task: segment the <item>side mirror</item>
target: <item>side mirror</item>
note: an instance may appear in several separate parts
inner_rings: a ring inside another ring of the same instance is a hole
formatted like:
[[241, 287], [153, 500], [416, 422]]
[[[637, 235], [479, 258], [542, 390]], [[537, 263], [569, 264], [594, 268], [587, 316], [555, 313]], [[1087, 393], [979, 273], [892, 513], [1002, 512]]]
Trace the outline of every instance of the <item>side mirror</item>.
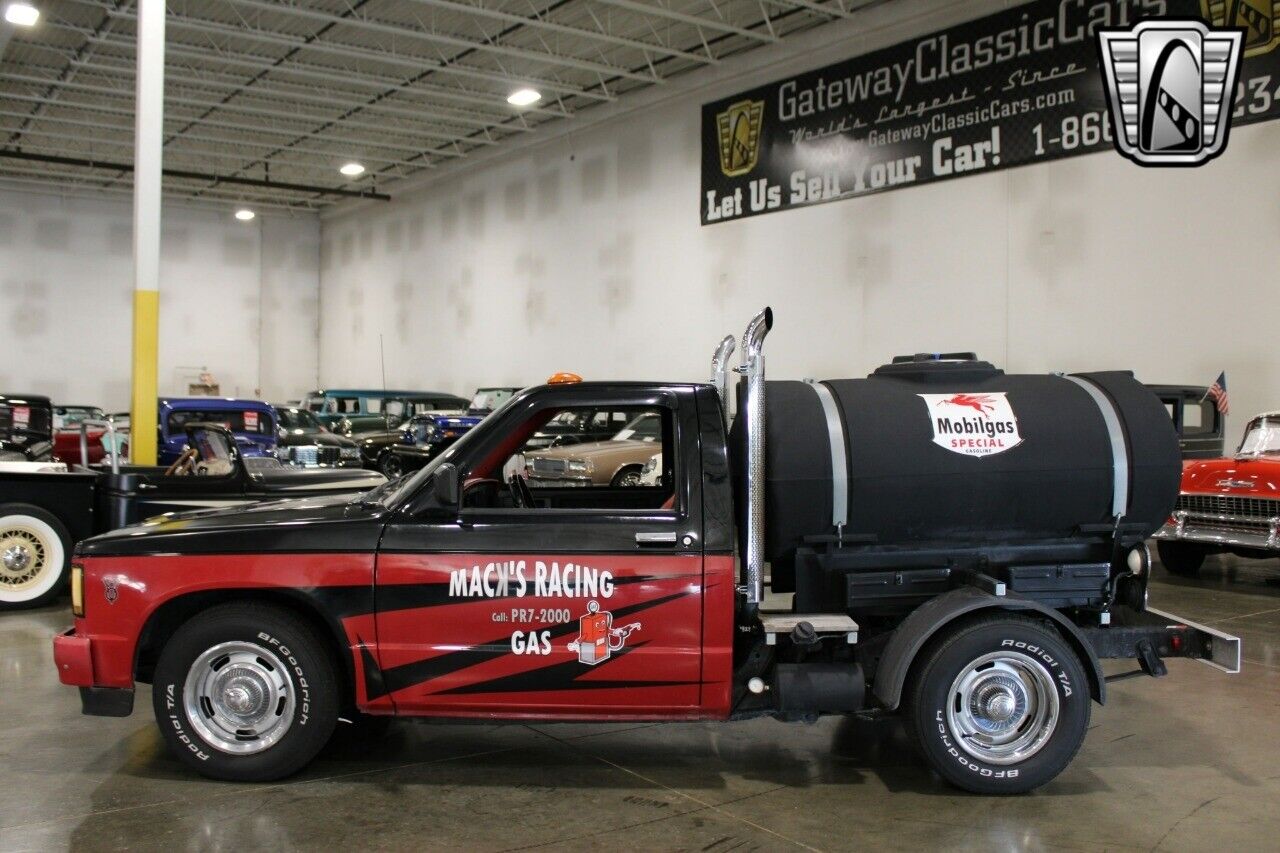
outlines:
[[439, 504], [443, 507], [456, 507], [460, 502], [459, 472], [455, 464], [449, 463], [443, 463], [437, 468], [433, 482], [433, 494]]

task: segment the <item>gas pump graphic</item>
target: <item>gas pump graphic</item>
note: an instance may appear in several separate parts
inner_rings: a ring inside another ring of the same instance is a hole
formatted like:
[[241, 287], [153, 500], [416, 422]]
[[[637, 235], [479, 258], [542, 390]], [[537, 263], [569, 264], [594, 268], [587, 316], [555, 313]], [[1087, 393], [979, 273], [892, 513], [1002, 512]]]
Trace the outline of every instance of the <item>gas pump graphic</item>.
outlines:
[[576, 652], [581, 663], [594, 665], [609, 659], [612, 653], [623, 649], [627, 639], [631, 633], [641, 628], [641, 623], [635, 622], [616, 628], [612, 626], [612, 614], [608, 612], [601, 612], [597, 601], [593, 600], [588, 603], [586, 614], [580, 618], [580, 629], [578, 637], [566, 645], [569, 651]]

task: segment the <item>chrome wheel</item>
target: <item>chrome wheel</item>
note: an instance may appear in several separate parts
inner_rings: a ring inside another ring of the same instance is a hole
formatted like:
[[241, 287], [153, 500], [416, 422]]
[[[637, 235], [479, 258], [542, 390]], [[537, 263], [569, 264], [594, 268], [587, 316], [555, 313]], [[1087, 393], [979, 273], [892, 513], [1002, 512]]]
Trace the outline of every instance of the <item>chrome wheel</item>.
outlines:
[[295, 708], [294, 687], [284, 665], [275, 653], [255, 643], [240, 641], [218, 644], [207, 650], [194, 661], [188, 671], [184, 686], [184, 703], [187, 719], [209, 745], [222, 751], [241, 755], [261, 752], [278, 742], [291, 727]]
[[1057, 688], [1052, 676], [1042, 663], [1027, 655], [1014, 651], [1002, 651], [984, 655], [966, 666], [952, 682], [947, 707], [948, 724], [961, 748], [977, 759], [990, 764], [1007, 765], [1024, 761], [1037, 753], [1051, 738], [1059, 720], [1059, 701]]

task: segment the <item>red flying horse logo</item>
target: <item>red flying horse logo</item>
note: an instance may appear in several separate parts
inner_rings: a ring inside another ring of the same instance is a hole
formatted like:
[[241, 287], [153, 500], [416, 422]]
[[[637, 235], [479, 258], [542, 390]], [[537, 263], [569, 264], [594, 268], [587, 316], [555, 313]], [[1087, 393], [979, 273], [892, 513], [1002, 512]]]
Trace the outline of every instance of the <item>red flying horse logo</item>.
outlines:
[[984, 416], [990, 416], [993, 412], [993, 398], [987, 395], [961, 393], [940, 402], [960, 407], [970, 408]]

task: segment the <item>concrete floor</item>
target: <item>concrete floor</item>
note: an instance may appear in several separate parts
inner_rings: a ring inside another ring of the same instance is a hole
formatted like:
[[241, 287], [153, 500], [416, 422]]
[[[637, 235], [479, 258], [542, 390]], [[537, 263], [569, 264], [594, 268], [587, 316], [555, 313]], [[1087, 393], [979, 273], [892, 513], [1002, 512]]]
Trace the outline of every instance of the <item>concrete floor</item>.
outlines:
[[403, 722], [376, 743], [336, 742], [303, 774], [282, 784], [252, 786], [212, 782], [190, 774], [165, 752], [151, 717], [149, 695], [142, 689], [132, 718], [83, 718], [75, 690], [57, 684], [48, 638], [69, 620], [64, 607], [0, 616], [0, 849], [395, 849], [508, 850], [540, 847], [575, 850], [864, 850], [868, 848], [1010, 850], [1066, 849], [1275, 850], [1280, 836], [1280, 563], [1214, 560], [1197, 583], [1175, 579], [1157, 568], [1151, 599], [1156, 606], [1243, 636], [1247, 662], [1243, 674], [1231, 677], [1192, 661], [1171, 661], [1165, 680], [1135, 679], [1113, 685], [1108, 707], [1095, 708], [1089, 738], [1072, 766], [1055, 782], [1030, 796], [983, 799], [943, 785], [910, 751], [900, 725], [827, 719], [809, 727], [763, 720], [737, 724], [607, 725], [473, 725]]

